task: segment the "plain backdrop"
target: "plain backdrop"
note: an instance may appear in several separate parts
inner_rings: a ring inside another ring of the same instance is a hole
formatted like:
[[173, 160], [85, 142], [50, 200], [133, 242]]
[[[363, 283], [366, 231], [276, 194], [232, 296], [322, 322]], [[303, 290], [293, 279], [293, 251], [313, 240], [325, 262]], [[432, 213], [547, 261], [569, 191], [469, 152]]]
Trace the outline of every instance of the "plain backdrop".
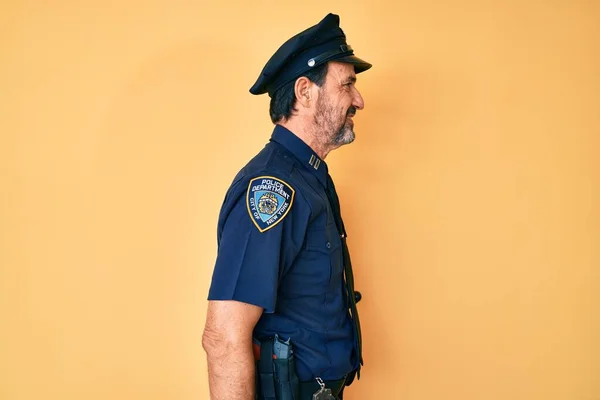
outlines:
[[271, 132], [267, 96], [251, 96], [248, 91], [268, 58], [289, 37], [335, 12], [357, 55], [375, 64], [357, 80], [367, 107], [355, 117], [357, 140], [326, 158], [340, 195], [359, 289], [365, 359], [362, 379], [350, 388], [346, 399], [457, 400], [600, 400], [600, 187], [600, 4], [596, 1], [314, 1], [53, 1], [9, 1], [0, 4], [0, 400], [208, 400], [206, 365], [201, 339], [207, 303], [206, 297], [215, 258], [217, 216], [226, 190], [237, 171], [267, 142]]

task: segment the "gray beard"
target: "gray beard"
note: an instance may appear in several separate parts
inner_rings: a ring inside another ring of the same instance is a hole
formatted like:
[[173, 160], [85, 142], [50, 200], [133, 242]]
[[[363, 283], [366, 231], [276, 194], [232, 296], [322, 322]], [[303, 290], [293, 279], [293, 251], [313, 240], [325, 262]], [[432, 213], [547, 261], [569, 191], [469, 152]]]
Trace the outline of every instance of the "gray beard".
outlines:
[[[314, 122], [317, 133], [320, 131], [320, 138], [319, 142], [326, 148], [337, 148], [343, 145], [351, 143], [355, 140], [355, 134], [345, 118], [342, 125], [333, 134], [332, 130], [336, 129], [330, 115], [334, 113], [333, 109], [319, 105], [318, 110], [314, 118]], [[356, 112], [356, 110], [352, 107], [347, 113], [351, 111]]]
[[332, 141], [334, 145], [339, 146], [352, 143], [355, 139], [355, 134], [353, 130], [345, 123], [338, 131], [334, 137], [333, 137]]

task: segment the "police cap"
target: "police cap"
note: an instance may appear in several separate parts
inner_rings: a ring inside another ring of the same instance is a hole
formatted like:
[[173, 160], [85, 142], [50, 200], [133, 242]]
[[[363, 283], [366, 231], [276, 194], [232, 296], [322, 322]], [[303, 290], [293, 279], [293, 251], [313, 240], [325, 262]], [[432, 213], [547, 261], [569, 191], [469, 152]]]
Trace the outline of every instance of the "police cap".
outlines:
[[278, 89], [301, 76], [313, 68], [330, 61], [334, 61], [353, 64], [356, 74], [371, 69], [371, 64], [355, 56], [352, 47], [346, 43], [346, 37], [339, 25], [339, 16], [330, 13], [319, 23], [299, 33], [285, 42], [268, 61], [257, 80], [250, 89], [250, 93], [257, 95], [268, 93], [270, 97]]

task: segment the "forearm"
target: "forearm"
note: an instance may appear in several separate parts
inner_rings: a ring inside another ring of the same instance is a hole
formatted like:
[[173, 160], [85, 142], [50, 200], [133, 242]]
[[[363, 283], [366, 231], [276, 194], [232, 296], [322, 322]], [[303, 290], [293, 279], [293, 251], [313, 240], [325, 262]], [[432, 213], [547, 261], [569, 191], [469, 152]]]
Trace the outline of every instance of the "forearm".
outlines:
[[253, 353], [250, 345], [235, 346], [222, 343], [216, 343], [207, 350], [209, 383], [211, 400], [254, 400], [255, 386], [255, 366]]

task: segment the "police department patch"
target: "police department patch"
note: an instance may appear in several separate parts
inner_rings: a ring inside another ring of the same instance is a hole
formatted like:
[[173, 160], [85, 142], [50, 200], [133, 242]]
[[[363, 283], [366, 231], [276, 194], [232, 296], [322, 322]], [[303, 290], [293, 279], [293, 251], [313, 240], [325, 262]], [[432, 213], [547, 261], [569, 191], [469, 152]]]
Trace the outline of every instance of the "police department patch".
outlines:
[[251, 180], [248, 187], [247, 196], [247, 209], [254, 223], [261, 233], [273, 227], [285, 217], [291, 208], [294, 198], [294, 189], [287, 183], [277, 178], [269, 176], [261, 176]]

